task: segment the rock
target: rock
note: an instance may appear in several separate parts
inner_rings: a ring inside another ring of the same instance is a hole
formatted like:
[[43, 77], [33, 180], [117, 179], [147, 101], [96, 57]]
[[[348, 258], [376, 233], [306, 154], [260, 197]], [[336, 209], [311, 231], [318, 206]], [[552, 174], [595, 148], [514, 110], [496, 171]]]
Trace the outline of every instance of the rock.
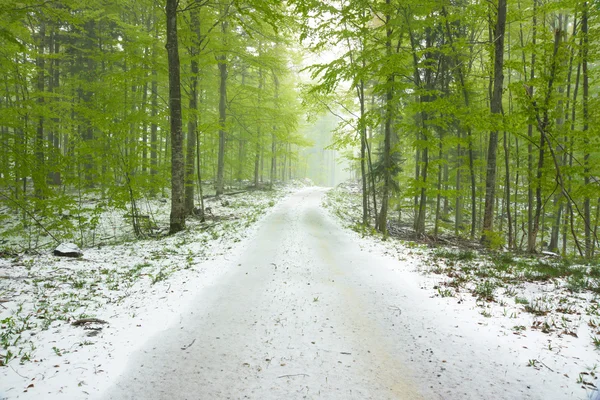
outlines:
[[72, 243], [61, 243], [53, 252], [54, 256], [69, 257], [73, 257], [77, 258], [83, 256], [83, 253], [76, 244]]
[[560, 255], [556, 253], [549, 251], [542, 251], [541, 253], [546, 256], [556, 257], [560, 257]]

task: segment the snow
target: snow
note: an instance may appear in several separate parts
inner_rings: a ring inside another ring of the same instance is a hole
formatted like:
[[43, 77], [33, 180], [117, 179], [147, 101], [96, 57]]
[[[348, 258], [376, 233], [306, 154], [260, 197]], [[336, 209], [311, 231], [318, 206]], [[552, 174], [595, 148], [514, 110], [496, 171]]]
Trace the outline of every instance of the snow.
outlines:
[[83, 252], [81, 250], [76, 244], [72, 243], [61, 243], [54, 251], [54, 255], [58, 256], [75, 257], [79, 257], [83, 256]]
[[[290, 187], [272, 192], [251, 192], [228, 197], [229, 206], [223, 206], [217, 198], [206, 202], [215, 218], [205, 223], [189, 220], [187, 231], [163, 239], [137, 241], [86, 248], [84, 257], [76, 259], [57, 258], [49, 253], [38, 255], [21, 254], [13, 258], [0, 258], [0, 298], [11, 300], [0, 304], [1, 333], [10, 344], [9, 349], [16, 357], [0, 370], [0, 399], [58, 398], [63, 399], [80, 399], [97, 393], [121, 373], [130, 354], [148, 339], [174, 322], [181, 311], [197, 292], [208, 286], [224, 272], [220, 264], [234, 245], [255, 230], [255, 222], [282, 197], [294, 190]], [[108, 325], [97, 331], [91, 326], [73, 327], [70, 322], [90, 315], [108, 321]], [[6, 356], [6, 352], [0, 349], [0, 355]]]
[[[426, 246], [391, 238], [385, 241], [378, 236], [363, 236], [353, 230], [347, 230], [364, 251], [400, 261], [389, 266], [397, 275], [395, 280], [412, 281], [429, 299], [420, 299], [430, 308], [442, 312], [439, 320], [434, 323], [438, 328], [455, 326], [460, 331], [447, 337], [438, 337], [439, 345], [435, 352], [445, 354], [444, 358], [457, 360], [465, 357], [464, 350], [456, 349], [454, 337], [466, 338], [475, 333], [471, 340], [461, 345], [476, 349], [478, 344], [488, 342], [487, 346], [476, 351], [490, 353], [489, 364], [497, 367], [498, 371], [488, 371], [489, 376], [499, 378], [495, 383], [492, 378], [487, 384], [501, 388], [492, 398], [588, 399], [598, 395], [596, 388], [600, 383], [600, 353], [591, 340], [598, 332], [600, 299], [597, 294], [586, 292], [575, 293], [569, 290], [565, 278], [547, 282], [524, 282], [504, 291], [500, 287], [494, 290], [494, 302], [483, 301], [473, 295], [476, 285], [485, 281], [476, 277], [463, 288], [446, 297], [441, 295], [453, 279], [443, 273], [446, 261], [435, 258], [435, 250]], [[324, 201], [324, 205], [339, 222], [350, 227], [360, 216], [357, 199], [345, 194], [357, 191], [351, 186], [336, 189]], [[523, 304], [515, 304], [515, 297], [527, 300], [530, 305], [542, 308], [547, 314], [535, 315], [525, 311]], [[481, 361], [477, 364], [477, 355], [472, 353], [470, 369], [476, 368], [478, 375], [487, 375]], [[526, 382], [529, 392], [509, 394], [515, 383]], [[450, 388], [458, 384], [452, 380], [440, 377], [440, 383]], [[468, 398], [449, 389], [447, 398]], [[427, 342], [436, 342], [429, 331]], [[460, 388], [469, 387], [463, 381]], [[475, 263], [480, 268], [490, 267]], [[543, 386], [550, 390], [539, 390]]]
[[[561, 283], [543, 285], [530, 283], [518, 288], [518, 295], [532, 300], [541, 296], [553, 311], [560, 305], [576, 310], [563, 321], [553, 312], [541, 318], [523, 311], [523, 304], [514, 304], [514, 295], [496, 294], [496, 302], [480, 301], [465, 289], [448, 298], [439, 295], [449, 277], [431, 272], [437, 265], [431, 249], [413, 244], [367, 236], [340, 227], [340, 219], [320, 206], [325, 190], [305, 187], [281, 200], [248, 193], [231, 199], [233, 208], [211, 203], [214, 215], [233, 215], [209, 230], [199, 225], [173, 237], [85, 249], [83, 259], [61, 259], [47, 255], [0, 259], [0, 275], [11, 275], [11, 279], [0, 279], [0, 298], [11, 297], [0, 317], [18, 319], [18, 327], [32, 321], [37, 325], [24, 331], [14, 351], [31, 352], [31, 360], [19, 364], [18, 357], [0, 369], [0, 398], [37, 399], [183, 398], [186, 393], [198, 398], [326, 398], [555, 399], [585, 399], [593, 395], [578, 380], [593, 382], [600, 356], [591, 343], [589, 320], [583, 309], [597, 304], [588, 292], [569, 297], [571, 304], [561, 304]], [[108, 325], [83, 326], [73, 327], [70, 322], [89, 315], [108, 321]], [[550, 318], [555, 318], [552, 333], [530, 328]], [[39, 313], [47, 313], [51, 322], [45, 331]]]

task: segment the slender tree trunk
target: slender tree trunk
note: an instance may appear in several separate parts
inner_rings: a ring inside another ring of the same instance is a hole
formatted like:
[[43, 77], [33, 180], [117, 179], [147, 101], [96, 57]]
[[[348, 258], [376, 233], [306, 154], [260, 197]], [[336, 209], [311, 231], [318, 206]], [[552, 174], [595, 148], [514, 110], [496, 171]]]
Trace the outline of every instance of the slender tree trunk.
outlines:
[[[583, 10], [581, 24], [581, 29], [583, 46], [582, 49], [583, 95], [582, 99], [583, 127], [583, 139], [585, 152], [584, 155], [584, 184], [586, 188], [591, 184], [590, 170], [590, 158], [588, 133], [589, 127], [589, 74], [588, 70], [589, 48], [588, 19], [588, 14], [589, 4], [587, 1], [583, 3]], [[590, 195], [586, 193], [584, 200], [584, 216], [585, 248], [585, 258], [591, 258], [592, 252], [592, 240], [591, 217]]]
[[440, 132], [439, 146], [438, 153], [438, 161], [439, 163], [438, 168], [437, 187], [436, 206], [435, 217], [434, 236], [437, 237], [439, 228], [439, 222], [441, 218], [441, 214], [440, 216], [442, 198], [441, 193], [442, 185], [443, 167], [442, 163], [443, 157], [443, 133]]
[[[560, 224], [562, 217], [563, 201], [562, 203], [563, 196], [561, 191], [553, 196], [553, 206], [554, 214], [552, 221], [551, 235], [549, 245], [549, 250], [553, 252], [558, 252], [558, 248], [560, 229]], [[558, 90], [560, 97], [556, 107], [558, 116], [557, 116], [555, 125], [557, 133], [563, 132], [564, 128], [565, 116], [564, 103], [562, 99], [564, 92], [564, 87], [560, 86]], [[568, 20], [565, 18], [563, 26], [563, 16], [559, 15], [558, 22], [559, 20], [559, 28], [561, 31], [567, 26]], [[558, 142], [555, 151], [558, 154], [562, 153], [563, 147]], [[564, 157], [560, 156], [561, 168]], [[570, 75], [570, 70], [567, 82], [569, 85]]]
[[[493, 115], [500, 116], [502, 112], [502, 94], [504, 77], [503, 72], [504, 46], [504, 38], [506, 22], [506, 11], [507, 7], [506, 0], [498, 0], [497, 15], [496, 25], [494, 31], [494, 80], [492, 97], [490, 103], [490, 110]], [[483, 226], [482, 242], [489, 244], [491, 239], [490, 234], [493, 230], [494, 208], [496, 181], [497, 150], [498, 140], [498, 129], [493, 129], [490, 133], [487, 164], [485, 206]]]
[[[365, 115], [365, 87], [364, 82], [361, 78], [358, 89], [358, 96], [360, 104], [360, 111], [359, 130], [361, 141], [360, 159], [361, 171], [362, 195], [363, 212], [362, 223], [365, 227], [369, 226], [368, 197], [368, 195], [366, 165], [366, 149], [367, 145], [366, 130], [366, 121], [364, 121]], [[364, 60], [363, 62], [363, 68], [364, 66]]]
[[[254, 187], [257, 188], [259, 184], [261, 148], [261, 121], [260, 118], [257, 124], [256, 142], [254, 164]], [[263, 74], [262, 67], [259, 66], [258, 73], [258, 91], [257, 95], [258, 99], [258, 105], [260, 106], [262, 102], [263, 78]], [[261, 53], [261, 46], [259, 43], [259, 57]]]
[[[151, 76], [152, 74], [151, 91], [151, 113], [150, 136], [150, 174], [152, 178], [158, 173], [158, 153], [157, 149], [158, 145], [158, 126], [156, 122], [158, 111], [158, 80], [156, 67], [158, 52], [155, 46], [153, 46], [152, 55], [152, 69]], [[159, 34], [158, 29], [158, 25], [155, 20], [155, 32], [154, 39], [158, 41]], [[151, 194], [155, 194], [154, 186], [152, 185]]]
[[189, 94], [189, 113], [187, 129], [187, 152], [186, 157], [185, 186], [185, 211], [188, 216], [194, 212], [194, 200], [195, 172], [195, 157], [197, 150], [197, 145], [196, 141], [198, 133], [198, 80], [199, 70], [197, 58], [199, 54], [199, 49], [201, 38], [200, 29], [199, 10], [194, 7], [190, 12], [190, 28], [194, 33], [190, 49], [191, 64], [190, 67], [191, 71]]
[[[462, 228], [463, 210], [462, 193], [461, 195], [462, 187], [462, 173], [461, 169], [462, 163], [462, 154], [463, 150], [459, 142], [457, 148], [456, 165], [456, 186], [455, 209], [455, 234], [458, 235]], [[460, 142], [461, 136], [461, 133], [459, 129], [458, 134], [458, 138]]]
[[[227, 79], [228, 75], [227, 66], [227, 54], [223, 54], [218, 57], [218, 65], [220, 81], [219, 92], [219, 144], [217, 170], [216, 195], [218, 196], [224, 193], [224, 179], [225, 157], [226, 135], [226, 123]], [[221, 22], [221, 32], [223, 36], [223, 41], [226, 42], [226, 38], [228, 27], [228, 21], [225, 20]]]
[[167, 42], [166, 47], [168, 56], [169, 74], [169, 97], [171, 140], [171, 203], [170, 226], [170, 234], [177, 233], [185, 228], [184, 185], [185, 181], [184, 170], [184, 156], [182, 122], [181, 92], [180, 83], [180, 66], [178, 46], [177, 21], [177, 10], [178, 0], [167, 0], [165, 9], [167, 21]]
[[509, 162], [510, 155], [507, 134], [504, 130], [503, 138], [503, 142], [505, 157], [505, 201], [507, 217], [508, 231], [508, 248], [511, 249], [513, 248], [513, 235], [512, 214], [511, 210], [510, 171], [510, 160]]
[[[368, 164], [370, 180], [371, 184], [371, 191], [373, 206], [374, 217], [375, 225], [375, 229], [379, 230], [379, 221], [377, 201], [377, 197], [375, 177], [373, 172], [373, 168], [371, 146], [370, 142], [368, 141], [372, 139], [373, 131], [372, 127], [369, 131], [369, 136], [365, 142], [366, 147]], [[376, 95], [372, 94], [371, 101], [371, 109], [374, 109], [375, 105], [375, 96]]]
[[[277, 175], [277, 135], [276, 137], [277, 126], [273, 125], [272, 128], [271, 141], [272, 139], [271, 148], [271, 160], [270, 183], [271, 188], [275, 182], [274, 182]], [[274, 83], [275, 87], [275, 104], [278, 105], [279, 89], [279, 81], [277, 75], [273, 74]]]
[[[422, 154], [423, 161], [422, 170], [422, 186], [420, 191], [419, 206], [419, 210], [415, 230], [416, 236], [421, 236], [425, 234], [425, 225], [427, 201], [427, 191], [429, 167], [429, 148], [428, 125], [429, 113], [424, 110], [420, 112], [421, 134], [421, 139], [425, 144]], [[424, 74], [424, 88], [428, 94], [420, 95], [420, 104], [426, 104], [432, 101], [432, 97], [429, 93], [433, 90], [433, 74], [431, 68], [426, 68]], [[413, 60], [415, 72], [415, 78], [416, 82], [420, 83], [420, 74], [418, 68], [415, 41], [411, 31], [411, 45], [413, 53]], [[431, 61], [431, 54], [429, 50], [432, 46], [431, 29], [426, 29], [425, 45], [427, 50], [425, 56], [427, 62]]]
[[[394, 77], [391, 72], [387, 78], [385, 114], [385, 129], [384, 138], [383, 161], [383, 183], [381, 207], [378, 226], [385, 238], [388, 234], [387, 221], [389, 194], [391, 183], [391, 145], [393, 113], [393, 91]], [[392, 39], [391, 16], [388, 11], [385, 17], [386, 25], [386, 41], [385, 46], [388, 59], [392, 55]], [[389, 8], [392, 0], [386, 0], [386, 4]]]
[[45, 119], [43, 113], [45, 102], [44, 94], [45, 86], [45, 57], [44, 53], [46, 45], [46, 23], [41, 21], [39, 29], [39, 36], [38, 53], [36, 61], [37, 75], [37, 84], [38, 96], [37, 100], [39, 111], [35, 141], [35, 154], [36, 164], [32, 175], [34, 186], [34, 194], [37, 199], [44, 199], [46, 190], [46, 184], [44, 140], [44, 131]]

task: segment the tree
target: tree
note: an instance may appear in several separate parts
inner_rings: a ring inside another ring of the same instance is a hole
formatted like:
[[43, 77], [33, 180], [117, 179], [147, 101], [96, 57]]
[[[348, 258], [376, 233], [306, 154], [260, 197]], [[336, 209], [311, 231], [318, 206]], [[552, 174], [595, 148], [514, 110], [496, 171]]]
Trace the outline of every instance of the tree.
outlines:
[[171, 200], [170, 233], [173, 234], [185, 229], [185, 205], [184, 200], [185, 196], [184, 153], [182, 123], [181, 95], [180, 80], [180, 66], [178, 46], [177, 19], [177, 14], [178, 0], [167, 0], [165, 11], [167, 19], [167, 42], [166, 47], [168, 56], [169, 74], [169, 98], [170, 118], [171, 140], [172, 145], [171, 156]]
[[[502, 112], [502, 97], [504, 78], [503, 67], [504, 69], [504, 39], [506, 27], [506, 18], [507, 4], [506, 0], [498, 0], [496, 20], [493, 39], [494, 43], [494, 62], [493, 91], [490, 103], [490, 110], [493, 116], [501, 116]], [[482, 242], [489, 244], [491, 241], [491, 234], [493, 230], [494, 210], [496, 183], [497, 150], [498, 142], [498, 128], [495, 127], [490, 133], [488, 149], [486, 176], [485, 212], [484, 213]], [[496, 125], [499, 121], [494, 121]]]

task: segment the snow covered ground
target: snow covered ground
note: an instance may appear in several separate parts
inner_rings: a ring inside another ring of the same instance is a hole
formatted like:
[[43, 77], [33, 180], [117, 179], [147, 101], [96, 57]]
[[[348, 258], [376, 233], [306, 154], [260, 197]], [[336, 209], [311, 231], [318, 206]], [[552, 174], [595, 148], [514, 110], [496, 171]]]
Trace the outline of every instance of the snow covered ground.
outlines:
[[[238, 398], [275, 399], [290, 398], [359, 399], [587, 399], [591, 394], [600, 358], [592, 340], [599, 298], [587, 292], [569, 296], [567, 305], [556, 296], [556, 283], [516, 285], [514, 291], [491, 287], [494, 302], [473, 294], [479, 285], [475, 280], [455, 289], [444, 272], [461, 264], [422, 246], [367, 237], [340, 227], [340, 221], [320, 206], [326, 194], [324, 189], [304, 188], [281, 200], [251, 193], [230, 199], [230, 206], [213, 205], [215, 215], [233, 215], [211, 228], [196, 227], [172, 237], [85, 250], [83, 259], [70, 260], [47, 256], [0, 259], [0, 275], [11, 275], [0, 281], [0, 297], [11, 299], [2, 310], [2, 337], [15, 357], [0, 369], [0, 399], [117, 399]], [[550, 307], [549, 313], [538, 316], [525, 311], [526, 304], [514, 302], [522, 296], [532, 308], [536, 296], [547, 296], [536, 308]], [[109, 322], [72, 326], [72, 321], [92, 316]], [[351, 207], [329, 197], [326, 206], [335, 212], [337, 206]], [[558, 309], [574, 311], [560, 317]]]
[[[85, 249], [83, 258], [61, 258], [53, 256], [50, 249], [39, 255], [4, 256], [0, 260], [0, 366], [0, 398], [44, 399], [49, 398], [80, 399], [104, 386], [121, 372], [129, 355], [147, 339], [170, 324], [178, 317], [182, 306], [223, 273], [220, 263], [235, 245], [255, 230], [256, 222], [284, 196], [293, 191], [292, 186], [271, 192], [255, 191], [206, 201], [213, 217], [202, 223], [194, 219], [188, 220], [188, 229], [176, 235], [156, 240], [127, 241], [117, 245], [105, 245]], [[92, 316], [108, 323], [88, 323], [73, 327], [72, 322]], [[168, 221], [168, 206], [156, 210], [158, 221]], [[105, 220], [101, 224], [116, 225]]]
[[[582, 290], [567, 278], [543, 279], [535, 274], [539, 271], [520, 270], [511, 268], [499, 272], [497, 267], [506, 268], [505, 264], [525, 263], [517, 257], [511, 257], [505, 262], [494, 263], [490, 258], [471, 251], [449, 248], [438, 249], [392, 238], [384, 241], [377, 235], [365, 236], [353, 231], [352, 235], [365, 251], [400, 260], [393, 268], [399, 279], [413, 279], [428, 297], [427, 306], [445, 311], [447, 318], [455, 318], [462, 322], [456, 328], [469, 332], [480, 332], [488, 337], [500, 351], [498, 359], [490, 359], [490, 363], [521, 371], [523, 366], [534, 371], [533, 380], [526, 387], [534, 387], [542, 382], [549, 386], [561, 388], [545, 397], [534, 393], [532, 398], [555, 399], [582, 399], [597, 398], [600, 373], [600, 297], [597, 291]], [[356, 229], [356, 221], [360, 220], [360, 197], [353, 185], [342, 185], [326, 195], [324, 205], [344, 225], [352, 229]], [[596, 287], [600, 281], [596, 276], [595, 282], [588, 282], [588, 286]], [[551, 265], [557, 261], [550, 256], [544, 263]], [[505, 372], [499, 369], [497, 383]], [[445, 343], [447, 352], [454, 347]], [[504, 380], [504, 386], [516, 383]], [[474, 373], [481, 373], [478, 366]]]

